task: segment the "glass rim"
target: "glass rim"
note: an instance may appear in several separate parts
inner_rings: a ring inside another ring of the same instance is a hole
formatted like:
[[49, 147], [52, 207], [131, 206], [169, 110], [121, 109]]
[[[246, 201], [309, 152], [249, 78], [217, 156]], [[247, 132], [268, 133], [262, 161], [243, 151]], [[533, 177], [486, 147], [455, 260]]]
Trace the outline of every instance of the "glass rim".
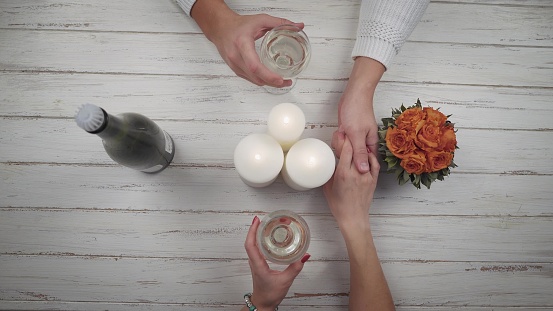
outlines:
[[[292, 211], [288, 210], [277, 210], [265, 215], [261, 221], [259, 226], [257, 230], [256, 239], [256, 243], [260, 251], [265, 258], [267, 260], [276, 264], [287, 265], [300, 260], [307, 251], [309, 247], [310, 243], [311, 236], [309, 227], [305, 219], [298, 214]], [[288, 259], [284, 260], [271, 256], [264, 248], [262, 244], [262, 234], [263, 230], [270, 220], [277, 218], [283, 216], [287, 216], [295, 219], [305, 230], [305, 242], [302, 248], [298, 249], [295, 255]]]
[[[302, 29], [297, 26], [293, 24], [282, 24], [271, 29], [264, 34], [260, 47], [260, 53], [262, 58], [263, 55], [268, 53], [268, 46], [267, 41], [271, 34], [275, 33], [282, 30], [291, 30], [296, 32], [306, 41], [307, 53], [305, 54], [309, 54], [311, 50], [311, 44], [309, 38], [306, 33]], [[290, 66], [286, 66], [286, 68], [292, 68], [300, 66], [310, 60], [310, 57], [303, 57], [299, 62], [295, 64]], [[267, 58], [270, 59], [272, 58]]]

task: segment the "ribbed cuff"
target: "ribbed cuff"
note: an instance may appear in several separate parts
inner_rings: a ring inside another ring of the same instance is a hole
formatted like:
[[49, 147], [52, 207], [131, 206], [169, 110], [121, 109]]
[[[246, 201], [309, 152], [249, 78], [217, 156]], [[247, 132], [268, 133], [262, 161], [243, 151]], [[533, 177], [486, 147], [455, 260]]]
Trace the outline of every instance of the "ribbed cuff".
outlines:
[[188, 16], [190, 16], [190, 13], [192, 8], [196, 1], [197, 0], [176, 0], [177, 3]]
[[369, 57], [381, 63], [388, 69], [393, 59], [397, 53], [396, 49], [392, 43], [376, 37], [366, 36], [361, 36], [357, 38], [352, 53], [352, 58], [356, 59], [355, 58], [359, 56]]

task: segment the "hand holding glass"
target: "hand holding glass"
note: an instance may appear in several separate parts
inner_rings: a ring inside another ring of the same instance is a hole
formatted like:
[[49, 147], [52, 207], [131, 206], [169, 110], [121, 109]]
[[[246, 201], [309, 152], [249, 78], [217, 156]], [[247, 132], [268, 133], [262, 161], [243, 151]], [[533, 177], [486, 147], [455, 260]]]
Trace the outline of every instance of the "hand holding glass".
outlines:
[[273, 87], [265, 86], [265, 88], [269, 93], [276, 94], [283, 94], [289, 92], [295, 85], [296, 81], [295, 77], [299, 75], [307, 66], [310, 60], [311, 48], [307, 35], [299, 28], [293, 25], [281, 25], [267, 32], [263, 39], [260, 49], [260, 60], [267, 68], [283, 77], [283, 78], [292, 80], [292, 85], [288, 87], [277, 88]]
[[307, 224], [303, 218], [294, 212], [287, 210], [279, 210], [269, 214], [263, 219], [257, 232], [257, 243], [260, 250], [267, 260], [279, 264], [290, 264], [301, 259], [307, 251], [310, 241], [310, 231]]

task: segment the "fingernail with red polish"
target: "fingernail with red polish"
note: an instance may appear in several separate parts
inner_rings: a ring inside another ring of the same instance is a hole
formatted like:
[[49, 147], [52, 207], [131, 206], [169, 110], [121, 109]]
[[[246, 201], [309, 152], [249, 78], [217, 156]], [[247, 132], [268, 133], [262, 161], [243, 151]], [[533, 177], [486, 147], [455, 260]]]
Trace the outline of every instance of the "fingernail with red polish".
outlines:
[[311, 255], [309, 254], [307, 254], [303, 256], [301, 260], [302, 263], [304, 263], [309, 259]]
[[255, 222], [257, 218], [258, 220], [258, 218], [259, 217], [255, 216], [252, 221], [252, 226]]

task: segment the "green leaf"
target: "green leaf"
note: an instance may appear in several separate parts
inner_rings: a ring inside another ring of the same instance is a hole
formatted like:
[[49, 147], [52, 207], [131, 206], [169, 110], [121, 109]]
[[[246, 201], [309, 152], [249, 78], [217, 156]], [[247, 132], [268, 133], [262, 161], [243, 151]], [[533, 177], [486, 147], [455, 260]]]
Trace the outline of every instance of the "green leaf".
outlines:
[[419, 185], [419, 189], [420, 187], [421, 175], [415, 175], [414, 181], [413, 182], [414, 184], [418, 184]]
[[387, 128], [396, 124], [394, 124], [394, 119], [390, 117], [391, 118], [382, 118], [382, 121], [385, 128]]
[[428, 174], [430, 179], [432, 182], [436, 180], [438, 176], [438, 173], [437, 172], [433, 172]]
[[402, 178], [399, 178], [398, 181], [399, 181], [399, 185], [404, 185], [407, 181]]
[[430, 189], [431, 181], [429, 177], [427, 176], [429, 175], [423, 174], [421, 180], [422, 184], [428, 188], [426, 189]]
[[408, 173], [404, 170], [403, 173], [403, 177], [402, 177], [405, 182], [409, 181], [410, 179], [411, 181], [410, 174]]
[[402, 173], [403, 175], [404, 169], [402, 168], [398, 168], [395, 172], [396, 177], [397, 179], [401, 179]]
[[397, 168], [398, 164], [398, 159], [394, 157], [386, 157], [385, 161], [387, 162], [388, 166], [388, 167], [387, 171], [391, 171]]
[[[385, 140], [386, 135], [387, 131], [387, 127], [386, 129], [378, 131], [379, 138], [382, 140]], [[384, 141], [383, 143], [385, 143]]]

